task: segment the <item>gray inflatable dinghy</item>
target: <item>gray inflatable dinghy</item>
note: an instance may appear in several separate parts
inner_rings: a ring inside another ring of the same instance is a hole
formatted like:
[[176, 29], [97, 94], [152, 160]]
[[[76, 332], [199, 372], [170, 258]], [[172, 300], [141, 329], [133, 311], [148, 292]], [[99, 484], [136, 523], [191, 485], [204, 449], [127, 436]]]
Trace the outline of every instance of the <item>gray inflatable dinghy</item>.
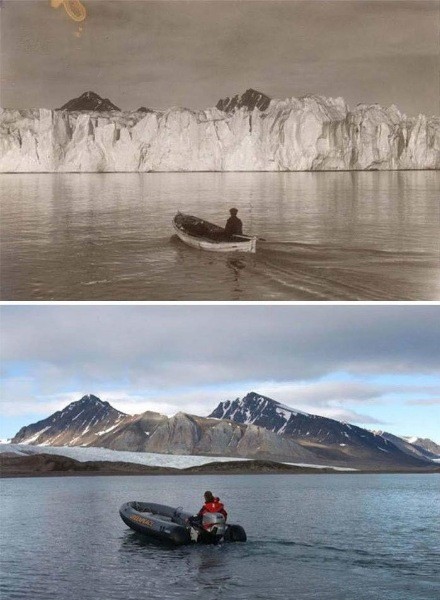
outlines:
[[245, 542], [247, 538], [244, 529], [240, 525], [226, 523], [222, 513], [206, 513], [200, 518], [195, 517], [190, 513], [185, 512], [180, 508], [174, 508], [169, 506], [146, 502], [132, 501], [123, 504], [119, 510], [122, 520], [132, 529], [147, 536], [177, 545], [196, 543], [215, 544], [223, 541], [228, 542]]

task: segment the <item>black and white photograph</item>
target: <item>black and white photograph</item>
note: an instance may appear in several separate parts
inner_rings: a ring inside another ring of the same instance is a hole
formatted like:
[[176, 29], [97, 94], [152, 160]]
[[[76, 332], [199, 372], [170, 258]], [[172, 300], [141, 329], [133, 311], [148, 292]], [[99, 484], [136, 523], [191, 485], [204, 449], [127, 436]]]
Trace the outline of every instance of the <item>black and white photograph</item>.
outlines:
[[157, 301], [434, 301], [440, 299], [439, 262], [440, 117], [439, 102], [439, 2], [435, 0], [222, 0], [203, 1], [79, 0], [3, 0], [1, 4], [1, 69], [0, 160], [2, 207], [2, 300]]

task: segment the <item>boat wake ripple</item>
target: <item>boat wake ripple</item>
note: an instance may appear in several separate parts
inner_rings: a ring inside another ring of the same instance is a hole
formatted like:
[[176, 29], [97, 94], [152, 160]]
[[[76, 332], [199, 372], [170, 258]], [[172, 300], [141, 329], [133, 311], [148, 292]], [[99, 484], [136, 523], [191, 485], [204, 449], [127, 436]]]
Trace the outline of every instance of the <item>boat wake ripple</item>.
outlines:
[[[435, 282], [435, 278], [422, 276], [427, 271], [431, 272], [438, 269], [438, 257], [424, 252], [404, 252], [395, 250], [385, 251], [372, 248], [356, 248], [288, 242], [267, 242], [260, 245], [256, 260], [250, 268], [254, 271], [255, 275], [266, 279], [274, 288], [274, 296], [285, 296], [287, 291], [296, 300], [414, 300], [421, 299], [421, 290], [425, 282], [430, 280]], [[432, 299], [439, 296], [439, 285], [435, 283], [425, 284], [423, 298]]]

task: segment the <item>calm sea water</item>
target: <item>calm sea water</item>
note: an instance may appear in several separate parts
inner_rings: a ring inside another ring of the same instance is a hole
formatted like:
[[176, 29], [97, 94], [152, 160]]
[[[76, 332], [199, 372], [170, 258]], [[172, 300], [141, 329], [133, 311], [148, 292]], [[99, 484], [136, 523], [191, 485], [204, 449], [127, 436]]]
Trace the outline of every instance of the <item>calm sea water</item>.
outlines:
[[[65, 478], [13, 479], [1, 481], [1, 510], [2, 528], [0, 555], [2, 566], [0, 597], [4, 600], [71, 600], [191, 599], [247, 599], [392, 600], [437, 600], [440, 596], [440, 513], [438, 501], [439, 484], [437, 475], [305, 475], [296, 476], [77, 477]], [[125, 526], [117, 510], [124, 501], [135, 499], [154, 501], [197, 511], [204, 489], [211, 489], [223, 497], [230, 514], [230, 521], [242, 524], [248, 533], [248, 543], [209, 547], [197, 546], [170, 548], [153, 543]]]
[[[58, 174], [1, 175], [0, 181], [2, 241], [1, 252], [2, 300], [439, 300], [440, 298], [439, 257], [439, 206], [440, 172], [343, 172], [336, 173]], [[237, 206], [246, 231], [269, 240], [260, 243], [256, 255], [221, 255], [190, 249], [173, 235], [171, 220], [178, 209], [224, 225], [230, 206]]]

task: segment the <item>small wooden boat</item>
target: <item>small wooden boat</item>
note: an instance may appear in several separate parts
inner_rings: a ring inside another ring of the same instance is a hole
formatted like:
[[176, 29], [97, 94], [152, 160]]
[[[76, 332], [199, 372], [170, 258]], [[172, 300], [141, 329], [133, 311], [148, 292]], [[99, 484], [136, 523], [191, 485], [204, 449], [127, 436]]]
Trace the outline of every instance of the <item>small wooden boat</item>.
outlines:
[[216, 252], [243, 252], [256, 253], [256, 247], [257, 237], [242, 235], [236, 235], [230, 236], [226, 235], [224, 228], [194, 216], [189, 215], [178, 212], [173, 220], [173, 226], [176, 233], [182, 241], [192, 247], [204, 250]]
[[[210, 528], [206, 529], [202, 523], [196, 524], [191, 513], [185, 512], [180, 508], [175, 508], [165, 505], [145, 502], [131, 501], [123, 504], [120, 508], [120, 515], [125, 524], [134, 530], [149, 537], [176, 545], [181, 545], [194, 543], [211, 544], [216, 544], [222, 541], [229, 542], [245, 542], [247, 538], [245, 531], [240, 525], [226, 523], [223, 516], [216, 513], [209, 514]], [[215, 518], [219, 518], [218, 524]]]

